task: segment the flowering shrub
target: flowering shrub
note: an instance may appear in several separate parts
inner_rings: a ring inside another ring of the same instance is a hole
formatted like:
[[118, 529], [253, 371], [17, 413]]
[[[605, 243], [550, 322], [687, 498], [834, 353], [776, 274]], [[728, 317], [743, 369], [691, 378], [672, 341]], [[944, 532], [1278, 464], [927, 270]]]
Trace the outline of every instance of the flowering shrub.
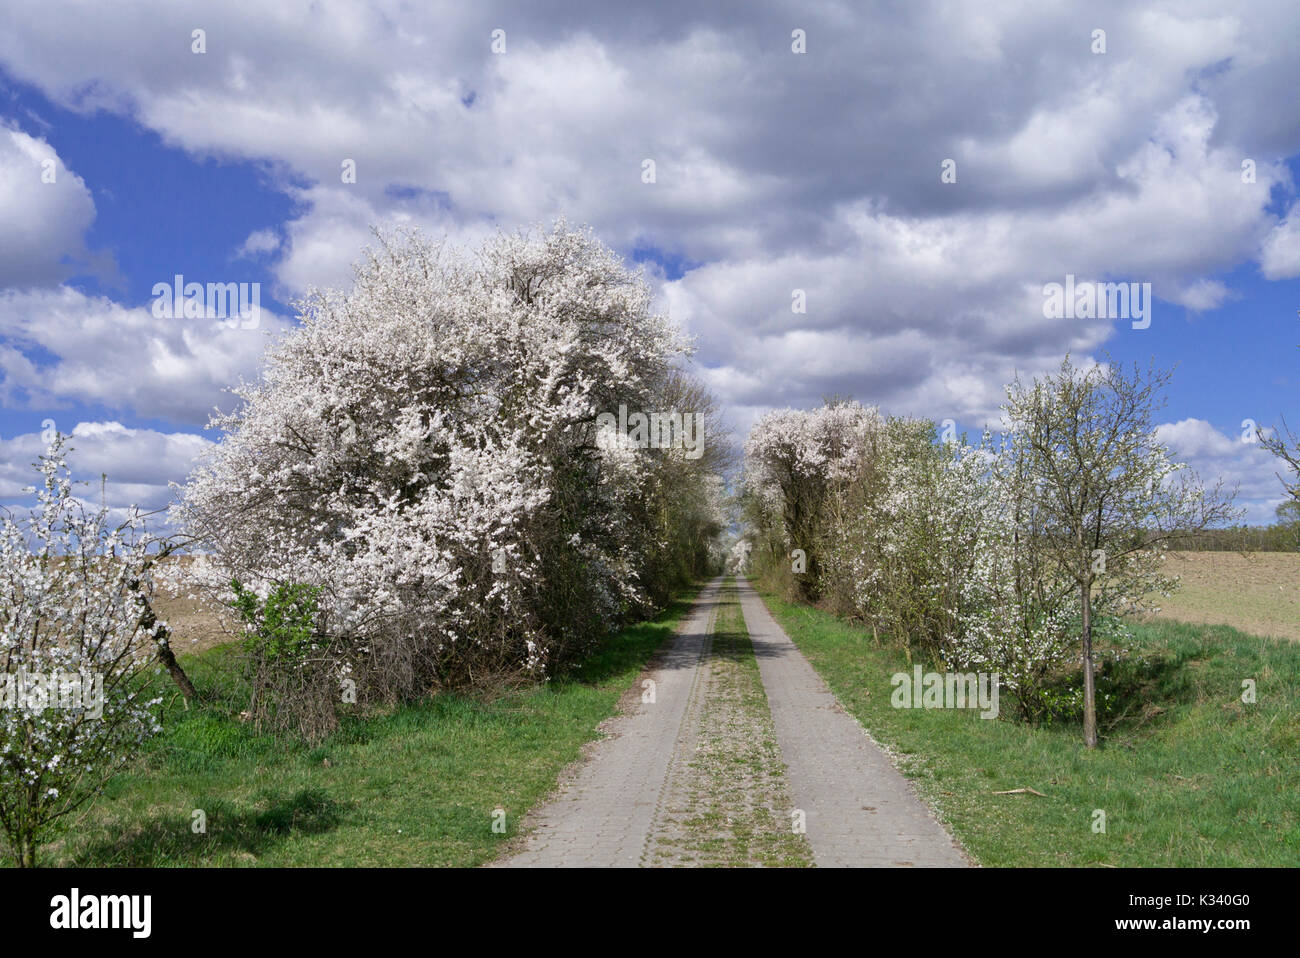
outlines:
[[849, 590], [842, 605], [887, 635], [906, 638], [909, 651], [914, 646], [932, 657], [939, 656], [961, 613], [962, 585], [970, 573], [974, 555], [981, 544], [987, 508], [983, 479], [988, 467], [982, 449], [962, 449], [952, 444], [940, 446], [933, 441], [934, 427], [930, 422], [890, 418], [878, 440], [873, 468], [856, 487], [837, 527], [828, 531], [828, 566], [840, 572], [841, 588]]
[[970, 572], [959, 581], [959, 611], [946, 638], [945, 656], [957, 668], [997, 672], [1004, 687], [1015, 695], [1021, 716], [1033, 722], [1053, 712], [1068, 712], [1079, 703], [1062, 701], [1051, 686], [1064, 670], [1077, 665], [1078, 601], [1072, 582], [1056, 577], [1036, 539], [1041, 533], [1042, 517], [1018, 493], [1020, 473], [1005, 449], [1000, 451], [981, 487], [985, 519], [979, 541], [971, 553]]
[[792, 549], [804, 551], [807, 565], [794, 580], [794, 590], [803, 598], [814, 599], [820, 596], [822, 568], [821, 546], [828, 503], [852, 484], [865, 465], [870, 436], [882, 426], [878, 412], [853, 401], [835, 401], [809, 412], [787, 409], [770, 412], [756, 421], [745, 444], [745, 499], [748, 516], [763, 532], [768, 543], [768, 568], [778, 568]]
[[790, 572], [792, 591], [821, 600], [836, 612], [859, 617], [881, 632], [936, 655], [956, 626], [963, 581], [971, 570], [973, 550], [978, 546], [987, 506], [983, 478], [988, 469], [985, 449], [958, 456], [955, 447], [935, 444], [933, 423], [901, 418], [882, 419], [877, 412], [853, 402], [836, 402], [808, 412], [782, 410], [759, 419], [746, 445], [746, 517], [766, 547], [754, 550], [768, 578], [784, 579], [791, 564], [783, 557], [795, 547], [808, 551], [804, 570]]
[[[1093, 638], [1100, 640], [1103, 663], [1123, 654], [1126, 616], [1149, 609], [1152, 595], [1167, 594], [1177, 583], [1162, 567], [1169, 544], [1234, 517], [1230, 494], [1204, 487], [1184, 464], [1172, 462], [1152, 422], [1156, 396], [1169, 374], [1104, 367], [1077, 370], [1066, 357], [1058, 374], [1009, 386], [1005, 414], [1011, 429], [996, 447], [987, 434], [978, 446], [936, 442], [933, 422], [892, 418], [885, 421], [852, 402], [835, 402], [809, 412], [782, 410], [759, 419], [746, 445], [744, 507], [758, 572], [778, 586], [794, 578], [798, 593], [865, 621], [905, 649], [960, 669], [998, 673], [1028, 720], [1082, 711], [1086, 745], [1097, 744]], [[784, 556], [789, 549], [809, 549], [805, 562], [787, 566]], [[1082, 673], [1082, 688], [1070, 684]]]
[[550, 233], [499, 236], [472, 256], [410, 234], [387, 238], [358, 265], [351, 290], [314, 292], [300, 307], [302, 326], [271, 349], [261, 380], [237, 390], [243, 404], [234, 414], [213, 420], [226, 434], [189, 482], [177, 511], [180, 520], [211, 552], [192, 569], [212, 590], [226, 590], [232, 578], [263, 600], [288, 583], [314, 590], [315, 689], [335, 689], [340, 675], [352, 676], [360, 702], [410, 697], [510, 670], [543, 671], [580, 652], [630, 615], [646, 611], [709, 557], [709, 541], [721, 528], [708, 478], [715, 459], [679, 448], [647, 449], [597, 433], [596, 417], [621, 408], [703, 413], [707, 435], [710, 410], [674, 405], [703, 395], [673, 367], [689, 346], [670, 321], [651, 312], [647, 284], [593, 237], [559, 223]]
[[[818, 508], [819, 528], [809, 537], [817, 546], [818, 595], [835, 611], [857, 618], [904, 649], [956, 669], [998, 673], [1004, 688], [1014, 694], [1022, 716], [1031, 720], [1078, 709], [1078, 689], [1058, 689], [1060, 677], [1078, 665], [1079, 602], [1072, 582], [1057, 575], [1042, 548], [1042, 520], [1024, 493], [1013, 442], [995, 448], [987, 434], [977, 446], [937, 442], [934, 423], [906, 418], [864, 419], [851, 453], [833, 464], [820, 460], [839, 481], [827, 484]], [[784, 509], [770, 505], [748, 510], [748, 520], [770, 540], [784, 535]], [[1098, 593], [1107, 637], [1119, 642], [1125, 634], [1117, 615], [1130, 609], [1099, 584]], [[780, 485], [747, 490], [751, 502], [781, 503]], [[822, 414], [786, 411], [765, 421], [768, 429]], [[785, 567], [769, 560], [762, 573], [779, 581]], [[789, 431], [798, 437], [818, 433], [806, 425]], [[1155, 588], [1166, 584], [1152, 578], [1143, 582]], [[767, 557], [785, 551], [769, 546]], [[1122, 561], [1138, 562], [1137, 553]], [[751, 474], [763, 474], [751, 464]]]
[[38, 845], [52, 824], [92, 799], [148, 738], [160, 730], [157, 707], [162, 699], [151, 690], [150, 674], [158, 672], [158, 643], [166, 641], [166, 625], [154, 619], [148, 603], [153, 591], [152, 569], [159, 543], [145, 532], [143, 516], [133, 510], [122, 522], [113, 525], [106, 509], [88, 509], [74, 496], [73, 483], [63, 456], [63, 438], [57, 436], [39, 462], [42, 486], [34, 490], [38, 504], [29, 516], [19, 520], [6, 511], [0, 519], [0, 679], [4, 687], [0, 712], [0, 824], [20, 865], [33, 866]]

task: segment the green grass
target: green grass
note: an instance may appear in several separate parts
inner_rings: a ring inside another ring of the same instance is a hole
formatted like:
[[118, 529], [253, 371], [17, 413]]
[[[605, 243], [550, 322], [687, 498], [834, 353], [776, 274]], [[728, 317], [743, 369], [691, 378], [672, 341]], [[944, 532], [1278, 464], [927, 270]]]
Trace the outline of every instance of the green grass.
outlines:
[[[974, 711], [896, 709], [890, 706], [891, 674], [911, 669], [900, 652], [873, 642], [870, 632], [812, 608], [789, 604], [764, 594], [771, 611], [841, 700], [877, 740], [894, 750], [904, 770], [981, 865], [998, 866], [1300, 866], [1300, 647], [1292, 642], [1262, 639], [1232, 629], [1160, 621], [1138, 627], [1131, 659], [1107, 677], [1101, 690], [1113, 692], [1116, 704], [1102, 722], [1103, 746], [1091, 751], [1082, 746], [1080, 725], [1074, 722], [1032, 727], [1016, 722], [1004, 697], [999, 720], [981, 720]], [[1257, 704], [1241, 702], [1243, 678], [1257, 682]], [[994, 795], [994, 791], [1031, 787], [1046, 795]], [[1093, 831], [1094, 810], [1105, 811], [1105, 834]]]
[[[177, 701], [169, 704], [164, 729], [130, 770], [117, 776], [88, 811], [38, 851], [38, 864], [90, 866], [473, 866], [492, 859], [516, 832], [522, 816], [554, 788], [559, 774], [596, 735], [596, 726], [615, 711], [619, 699], [690, 606], [684, 598], [653, 622], [637, 625], [612, 638], [570, 676], [487, 700], [447, 694], [367, 720], [349, 720], [318, 748], [259, 733], [237, 718], [248, 698], [225, 646], [185, 661], [205, 702], [187, 711]], [[196, 834], [191, 828], [195, 809], [206, 813], [206, 833]], [[506, 812], [505, 833], [493, 833], [493, 812], [499, 808]], [[1, 849], [0, 864], [13, 864]]]

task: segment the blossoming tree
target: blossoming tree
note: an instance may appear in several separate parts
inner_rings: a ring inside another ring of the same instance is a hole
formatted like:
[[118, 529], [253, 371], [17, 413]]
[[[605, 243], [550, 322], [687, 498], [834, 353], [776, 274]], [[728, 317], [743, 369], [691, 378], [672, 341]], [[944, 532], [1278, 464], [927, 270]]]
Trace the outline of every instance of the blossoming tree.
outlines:
[[265, 599], [288, 587], [311, 590], [310, 639], [294, 645], [294, 661], [277, 665], [306, 677], [298, 685], [317, 701], [338, 697], [341, 684], [352, 683], [358, 700], [408, 697], [514, 668], [539, 672], [575, 654], [661, 593], [664, 571], [683, 567], [664, 553], [688, 547], [697, 559], [711, 519], [705, 482], [713, 460], [600, 439], [595, 418], [619, 409], [658, 410], [684, 399], [676, 366], [689, 345], [669, 319], [653, 312], [646, 282], [592, 236], [560, 222], [550, 232], [500, 235], [472, 254], [409, 233], [383, 238], [358, 266], [351, 290], [314, 291], [301, 306], [302, 326], [272, 349], [259, 382], [240, 387], [241, 408], [213, 421], [226, 435], [192, 477], [178, 509], [179, 519], [210, 551], [194, 570], [214, 590], [233, 581]]
[[751, 518], [766, 529], [769, 548], [788, 553], [798, 550], [803, 553], [803, 565], [795, 578], [800, 596], [815, 600], [820, 592], [824, 511], [833, 492], [856, 478], [870, 433], [881, 425], [879, 414], [855, 401], [830, 401], [811, 411], [788, 409], [771, 411], [756, 421], [744, 445], [748, 507]]
[[1158, 370], [1128, 372], [1114, 363], [1079, 369], [1066, 356], [1057, 372], [1024, 384], [1018, 380], [1009, 387], [1005, 411], [1010, 422], [1014, 501], [1033, 511], [1038, 520], [1030, 541], [1050, 565], [1049, 582], [1067, 583], [1077, 591], [1083, 679], [1084, 742], [1090, 749], [1098, 744], [1092, 628], [1097, 614], [1137, 610], [1151, 593], [1169, 590], [1175, 582], [1160, 569], [1168, 544], [1236, 517], [1231, 498], [1218, 486], [1207, 489], [1185, 464], [1173, 462], [1152, 421], [1170, 373]]
[[35, 490], [37, 505], [28, 518], [0, 515], [0, 699], [0, 823], [20, 866], [35, 865], [37, 847], [54, 823], [86, 804], [159, 728], [158, 707], [161, 700], [151, 679], [160, 672], [159, 643], [166, 641], [166, 625], [152, 614], [153, 569], [160, 543], [146, 532], [143, 516], [135, 510], [115, 524], [106, 508], [88, 508], [77, 496], [64, 458], [62, 437], [56, 437], [38, 463], [43, 485]]

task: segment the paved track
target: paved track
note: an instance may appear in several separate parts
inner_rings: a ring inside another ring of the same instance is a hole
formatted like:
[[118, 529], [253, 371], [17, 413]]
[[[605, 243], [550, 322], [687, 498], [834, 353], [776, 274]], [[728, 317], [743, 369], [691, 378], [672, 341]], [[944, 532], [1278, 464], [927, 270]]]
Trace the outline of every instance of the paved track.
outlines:
[[689, 707], [701, 673], [700, 664], [709, 651], [712, 620], [721, 578], [704, 589], [650, 678], [656, 683], [654, 704], [645, 703], [637, 695], [634, 708], [612, 719], [605, 727], [607, 737], [597, 743], [574, 779], [562, 786], [559, 794], [533, 817], [533, 829], [522, 852], [500, 864], [515, 867], [637, 867], [642, 864], [679, 742], [690, 739]]
[[[844, 711], [816, 672], [773, 619], [748, 582], [738, 580], [741, 604], [759, 665], [794, 805], [806, 814], [806, 838], [818, 866], [963, 866], [968, 864], [951, 839], [853, 717]], [[498, 864], [509, 867], [640, 867], [651, 863], [660, 832], [673, 827], [670, 814], [672, 784], [693, 752], [703, 700], [710, 688], [705, 669], [721, 578], [707, 586], [649, 677], [656, 683], [654, 704], [643, 702], [638, 694], [632, 706], [605, 725], [606, 737], [594, 745], [587, 760], [553, 798], [530, 818], [531, 830], [521, 851]]]
[[878, 745], [871, 740], [854, 717], [841, 707], [829, 688], [768, 612], [760, 597], [746, 581], [738, 580], [742, 609], [759, 664], [795, 805], [805, 812], [807, 834], [817, 866], [963, 866], [968, 864], [953, 842]]

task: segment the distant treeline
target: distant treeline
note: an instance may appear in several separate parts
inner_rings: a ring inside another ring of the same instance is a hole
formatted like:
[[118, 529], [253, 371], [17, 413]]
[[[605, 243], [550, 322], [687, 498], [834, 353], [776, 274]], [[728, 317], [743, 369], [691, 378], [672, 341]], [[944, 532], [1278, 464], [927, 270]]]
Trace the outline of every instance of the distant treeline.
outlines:
[[1300, 521], [1263, 526], [1250, 526], [1242, 525], [1219, 529], [1204, 530], [1186, 539], [1179, 539], [1174, 548], [1188, 551], [1289, 552], [1300, 551]]

